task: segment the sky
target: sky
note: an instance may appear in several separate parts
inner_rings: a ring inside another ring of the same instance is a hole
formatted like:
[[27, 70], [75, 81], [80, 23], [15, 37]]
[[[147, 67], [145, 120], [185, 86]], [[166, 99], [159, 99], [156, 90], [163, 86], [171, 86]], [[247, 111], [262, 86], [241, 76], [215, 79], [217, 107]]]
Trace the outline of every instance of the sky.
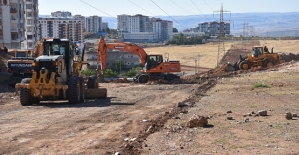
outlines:
[[148, 16], [166, 16], [168, 15], [173, 16], [200, 15], [213, 14], [214, 11], [219, 11], [221, 8], [221, 4], [223, 4], [223, 10], [233, 13], [265, 12], [299, 12], [299, 0], [39, 0], [39, 15], [49, 15], [53, 12], [58, 11], [69, 11], [74, 15], [79, 14], [85, 16], [90, 16], [95, 15], [103, 17], [116, 17], [121, 14], [126, 14], [131, 15], [140, 14]]

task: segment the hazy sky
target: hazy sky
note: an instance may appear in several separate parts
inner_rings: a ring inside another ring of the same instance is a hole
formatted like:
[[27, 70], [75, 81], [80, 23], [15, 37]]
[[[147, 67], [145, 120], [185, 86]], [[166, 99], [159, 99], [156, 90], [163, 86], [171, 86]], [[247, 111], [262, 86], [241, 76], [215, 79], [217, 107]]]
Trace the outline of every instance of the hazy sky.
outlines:
[[149, 16], [157, 16], [164, 15], [162, 16], [173, 15], [192, 15], [213, 14], [213, 10], [214, 11], [220, 10], [222, 2], [224, 10], [231, 11], [231, 13], [258, 12], [299, 12], [299, 0], [39, 0], [39, 14], [44, 15], [49, 15], [53, 12], [58, 11], [70, 11], [73, 15], [78, 14], [85, 16], [97, 15], [100, 16], [111, 16], [115, 17], [121, 14], [126, 14], [130, 15], [141, 14]]

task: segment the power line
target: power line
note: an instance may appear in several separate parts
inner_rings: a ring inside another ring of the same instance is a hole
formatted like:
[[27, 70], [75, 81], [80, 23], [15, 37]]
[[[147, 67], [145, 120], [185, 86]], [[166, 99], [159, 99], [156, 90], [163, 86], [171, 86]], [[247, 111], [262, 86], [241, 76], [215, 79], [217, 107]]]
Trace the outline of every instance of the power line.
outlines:
[[154, 18], [155, 16], [155, 15], [148, 11], [144, 9], [138, 5], [134, 3], [130, 0], [127, 0], [130, 2], [141, 9], [147, 12], [152, 15], [153, 15]]
[[80, 0], [80, 1], [93, 8], [111, 17], [115, 18], [117, 18], [113, 16], [95, 7], [87, 3], [82, 0]]
[[193, 15], [194, 15], [194, 14], [183, 8], [175, 3], [171, 0], [170, 1], [178, 7], [187, 12]]
[[203, 16], [209, 20], [210, 20], [210, 19], [206, 17], [203, 13], [195, 4], [192, 0], [191, 1], [196, 8], [200, 11]]
[[154, 2], [152, 1], [154, 0], [151, 0], [152, 2], [153, 3], [159, 8], [166, 14], [176, 22], [182, 27], [186, 29], [187, 28], [182, 25], [176, 20], [166, 12], [159, 6]]
[[212, 12], [213, 10], [209, 4], [204, 0], [202, 1], [204, 1], [206, 5], [207, 5], [211, 8]]

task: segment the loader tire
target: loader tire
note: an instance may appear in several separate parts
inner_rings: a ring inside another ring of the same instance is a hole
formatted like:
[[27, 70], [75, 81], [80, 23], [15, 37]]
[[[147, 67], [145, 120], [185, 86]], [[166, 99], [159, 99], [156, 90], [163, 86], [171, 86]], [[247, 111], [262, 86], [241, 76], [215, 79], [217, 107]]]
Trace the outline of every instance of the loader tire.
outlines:
[[[32, 98], [30, 93], [30, 89], [22, 88], [20, 88], [20, 102], [22, 106], [28, 106], [33, 104], [32, 99], [34, 98]], [[22, 84], [26, 84], [30, 83], [31, 78], [25, 78], [24, 79], [23, 78], [21, 82]]]
[[93, 88], [96, 88], [97, 84], [97, 77], [95, 76], [91, 76], [88, 78], [87, 87], [91, 89]]
[[265, 68], [274, 67], [272, 66], [276, 65], [275, 61], [271, 60], [265, 60], [263, 66]]
[[81, 77], [79, 77], [80, 81], [80, 103], [81, 103], [85, 101], [85, 94], [84, 89], [85, 91], [84, 79]]
[[242, 61], [239, 65], [239, 68], [242, 70], [246, 70], [251, 69], [251, 67], [250, 63], [246, 61]]
[[80, 95], [81, 97], [80, 93], [81, 95], [80, 88], [81, 90], [80, 81], [79, 77], [71, 77], [69, 81], [67, 92], [68, 92], [68, 97], [69, 103], [73, 104], [77, 104], [80, 103]]

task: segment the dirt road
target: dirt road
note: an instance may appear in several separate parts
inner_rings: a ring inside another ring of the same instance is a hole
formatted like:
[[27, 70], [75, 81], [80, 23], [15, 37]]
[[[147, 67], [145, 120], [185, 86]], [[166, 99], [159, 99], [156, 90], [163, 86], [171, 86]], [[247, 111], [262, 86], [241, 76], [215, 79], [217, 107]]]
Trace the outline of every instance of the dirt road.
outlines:
[[189, 97], [198, 86], [197, 84], [190, 85], [186, 84], [180, 85], [150, 85], [128, 84], [114, 84], [110, 83], [103, 86], [108, 88], [108, 98], [99, 100], [91, 101], [76, 105], [71, 105], [67, 103], [44, 103], [34, 106], [22, 107], [19, 103], [18, 99], [13, 100], [9, 99], [2, 101], [0, 115], [0, 146], [1, 144], [0, 154], [106, 154], [110, 154], [124, 149], [126, 142], [124, 139], [128, 138], [130, 139], [137, 138], [150, 121], [156, 119], [174, 107], [176, 103], [184, 100]]

